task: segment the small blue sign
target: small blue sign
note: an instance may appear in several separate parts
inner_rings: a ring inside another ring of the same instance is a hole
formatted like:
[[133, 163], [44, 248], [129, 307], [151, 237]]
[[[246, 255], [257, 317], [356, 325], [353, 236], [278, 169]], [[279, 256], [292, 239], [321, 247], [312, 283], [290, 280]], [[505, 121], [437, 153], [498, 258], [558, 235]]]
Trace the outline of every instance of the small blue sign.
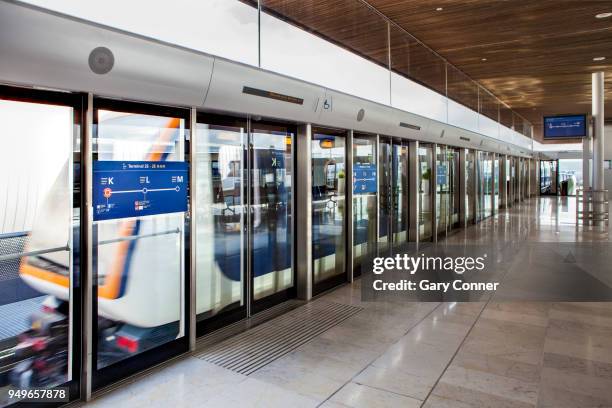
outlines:
[[586, 137], [587, 125], [586, 115], [567, 115], [565, 116], [554, 116], [544, 117], [544, 138], [565, 138]]
[[188, 163], [184, 162], [115, 161], [93, 161], [93, 219], [96, 221], [181, 212], [187, 212]]
[[353, 194], [362, 194], [377, 193], [377, 180], [376, 173], [377, 169], [375, 164], [365, 163], [367, 164], [356, 163], [353, 167]]
[[439, 185], [443, 185], [447, 184], [447, 165], [445, 164], [438, 164], [436, 168], [437, 168], [437, 184]]

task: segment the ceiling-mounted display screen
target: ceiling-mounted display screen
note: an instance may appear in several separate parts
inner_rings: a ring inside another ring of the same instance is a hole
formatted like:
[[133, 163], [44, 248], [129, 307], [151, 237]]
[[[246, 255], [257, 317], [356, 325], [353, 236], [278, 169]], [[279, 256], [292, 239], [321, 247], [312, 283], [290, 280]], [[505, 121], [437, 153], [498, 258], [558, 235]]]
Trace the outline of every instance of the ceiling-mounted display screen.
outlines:
[[544, 139], [561, 138], [568, 138], [585, 137], [587, 133], [587, 120], [586, 115], [581, 115], [544, 116]]

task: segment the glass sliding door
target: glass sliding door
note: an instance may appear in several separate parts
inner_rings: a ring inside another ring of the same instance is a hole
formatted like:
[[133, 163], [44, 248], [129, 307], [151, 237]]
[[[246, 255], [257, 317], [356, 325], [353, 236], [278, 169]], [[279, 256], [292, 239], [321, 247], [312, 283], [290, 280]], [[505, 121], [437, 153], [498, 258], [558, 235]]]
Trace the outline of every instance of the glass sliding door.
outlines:
[[250, 218], [250, 263], [251, 264], [253, 313], [295, 296], [295, 280], [293, 264], [293, 147], [296, 130], [292, 127], [280, 124], [259, 122], [252, 121], [250, 137], [251, 153], [249, 163], [251, 177], [250, 208], [249, 214]]
[[460, 165], [460, 153], [459, 149], [453, 148], [449, 148], [448, 152], [449, 156], [449, 168], [450, 206], [450, 222], [449, 229], [459, 227], [460, 201], [462, 198], [460, 195], [460, 175], [459, 171]]
[[409, 207], [408, 182], [408, 143], [396, 140], [392, 144], [392, 194], [393, 208], [392, 219], [393, 247], [397, 249], [408, 242], [408, 211]]
[[437, 145], [436, 150], [436, 216], [437, 234], [445, 236], [449, 221], [450, 199], [449, 165], [447, 146]]
[[94, 302], [93, 375], [92, 379], [94, 389], [156, 364], [188, 349], [187, 324], [185, 301], [187, 293], [185, 282], [189, 268], [186, 241], [187, 225], [186, 221], [188, 181], [187, 151], [188, 111], [184, 110], [106, 100], [94, 100], [93, 175], [93, 242]]
[[555, 160], [541, 160], [540, 163], [540, 195], [557, 195], [557, 181], [558, 177], [557, 175], [558, 171], [557, 168], [558, 162]]
[[364, 261], [370, 256], [375, 256], [377, 244], [377, 169], [376, 136], [354, 133], [353, 140], [353, 239], [353, 276], [361, 276]]
[[317, 294], [341, 283], [346, 281], [346, 205], [345, 201], [346, 183], [345, 165], [346, 151], [346, 132], [331, 129], [313, 128], [311, 141], [312, 183], [312, 231], [313, 293]]
[[465, 206], [466, 210], [466, 218], [468, 223], [472, 223], [476, 222], [475, 215], [475, 207], [477, 199], [476, 192], [476, 159], [474, 151], [466, 148], [466, 171], [465, 175], [466, 179], [465, 181], [466, 185], [466, 198], [465, 196], [466, 204]]
[[14, 403], [8, 398], [7, 391], [16, 389], [68, 387], [64, 401], [78, 398], [80, 371], [80, 344], [81, 326], [79, 269], [80, 187], [80, 122], [82, 103], [80, 96], [12, 88], [0, 86], [0, 198], [0, 380], [0, 407]]
[[488, 217], [492, 215], [492, 205], [493, 201], [492, 180], [493, 165], [492, 160], [492, 154], [488, 152], [482, 152], [483, 154], [482, 166], [483, 166], [482, 172], [483, 178], [483, 198], [484, 202], [483, 207], [484, 212], [483, 215], [483, 219]]
[[246, 215], [247, 211], [246, 170], [247, 120], [207, 115], [198, 115], [196, 144], [193, 148], [196, 156], [195, 178], [194, 183], [197, 191], [195, 204], [197, 217], [194, 221], [196, 233], [196, 308], [199, 335], [230, 322], [246, 316], [245, 281]]
[[247, 308], [253, 313], [296, 295], [293, 262], [293, 154], [295, 128], [281, 124], [199, 113], [195, 151], [196, 159], [195, 179], [196, 191], [196, 282], [197, 334], [201, 335], [223, 325], [247, 316]]
[[418, 216], [419, 222], [419, 240], [424, 241], [431, 240], [433, 236], [432, 226], [433, 222], [432, 215], [432, 206], [433, 186], [432, 182], [433, 146], [425, 144], [420, 144], [418, 150], [418, 188], [419, 212]]
[[499, 187], [500, 179], [500, 156], [495, 154], [494, 155], [494, 166], [493, 173], [494, 191], [493, 198], [494, 196], [493, 208], [493, 212], [497, 213], [499, 209], [499, 205], [500, 185]]
[[512, 158], [506, 156], [505, 162], [506, 170], [506, 181], [505, 179], [506, 187], [506, 207], [511, 207], [513, 202], [512, 180], [512, 172], [511, 167], [512, 169], [511, 161], [512, 163]]
[[393, 208], [392, 188], [393, 184], [392, 175], [392, 164], [391, 159], [392, 143], [391, 139], [387, 138], [381, 137], [379, 143], [379, 170], [380, 172], [378, 180], [379, 186], [379, 226], [378, 247], [379, 253], [384, 254], [390, 250], [392, 237], [391, 234], [391, 220]]

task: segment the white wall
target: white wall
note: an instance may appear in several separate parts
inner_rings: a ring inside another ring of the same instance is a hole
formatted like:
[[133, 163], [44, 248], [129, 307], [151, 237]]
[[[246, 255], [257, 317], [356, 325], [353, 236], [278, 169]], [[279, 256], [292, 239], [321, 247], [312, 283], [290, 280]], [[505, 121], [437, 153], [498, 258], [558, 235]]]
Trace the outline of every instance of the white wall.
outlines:
[[25, 0], [29, 3], [97, 23], [252, 65], [259, 66], [260, 52], [262, 68], [386, 105], [482, 134], [497, 139], [508, 141], [507, 135], [512, 135], [513, 143], [529, 149], [532, 140], [499, 125], [494, 121], [446, 98], [445, 96], [359, 56], [275, 17], [261, 13], [261, 46], [259, 50], [257, 9], [236, 0], [175, 0], [171, 3], [142, 0], [107, 0], [102, 2], [69, 0]]
[[240, 1], [230, 0], [182, 0], [162, 1], [140, 0], [115, 0], [93, 1], [71, 0], [26, 0], [28, 3], [108, 26], [199, 51], [205, 52], [252, 65], [258, 65], [258, 23], [257, 10]]

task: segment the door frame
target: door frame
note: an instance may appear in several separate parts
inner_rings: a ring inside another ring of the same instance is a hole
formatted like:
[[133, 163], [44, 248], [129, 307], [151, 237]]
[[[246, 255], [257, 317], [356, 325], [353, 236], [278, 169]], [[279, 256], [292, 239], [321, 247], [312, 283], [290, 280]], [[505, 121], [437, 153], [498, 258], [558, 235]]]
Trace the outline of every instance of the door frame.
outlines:
[[[250, 115], [229, 115], [198, 111], [195, 119], [195, 124], [206, 124], [242, 128], [245, 133], [244, 143], [242, 147], [243, 151], [244, 168], [242, 178], [244, 185], [244, 203], [246, 216], [242, 227], [244, 232], [242, 254], [244, 260], [241, 273], [244, 278], [242, 282], [243, 304], [230, 310], [196, 321], [196, 336], [200, 337], [227, 325], [249, 317], [255, 314], [285, 301], [295, 298], [297, 294], [296, 242], [296, 231], [297, 225], [296, 218], [295, 197], [298, 180], [297, 175], [295, 144], [298, 137], [297, 124], [264, 118], [255, 118]], [[293, 286], [263, 298], [255, 300], [253, 291], [254, 279], [252, 256], [252, 229], [251, 208], [253, 204], [252, 189], [252, 166], [253, 156], [252, 131], [258, 124], [265, 126], [279, 126], [286, 127], [288, 131], [293, 133], [291, 169], [292, 175], [291, 198], [292, 259], [291, 263], [293, 278]], [[197, 146], [194, 144], [192, 154], [196, 154]]]
[[[71, 217], [73, 234], [72, 259], [73, 269], [71, 278], [72, 294], [70, 301], [70, 308], [72, 312], [71, 331], [72, 354], [67, 356], [72, 375], [72, 379], [52, 388], [67, 387], [69, 401], [73, 402], [81, 398], [82, 392], [82, 384], [86, 383], [86, 375], [82, 369], [84, 356], [83, 313], [83, 305], [86, 301], [82, 288], [87, 284], [86, 275], [87, 260], [83, 250], [86, 244], [84, 233], [86, 226], [84, 222], [85, 208], [84, 179], [85, 169], [83, 164], [86, 151], [82, 149], [75, 151], [75, 137], [79, 139], [79, 145], [82, 146], [85, 138], [87, 95], [80, 93], [69, 93], [12, 86], [0, 84], [0, 100], [47, 105], [58, 105], [73, 108], [73, 131], [71, 143], [72, 169], [72, 213], [78, 205], [79, 211], [79, 219], [78, 228], [79, 234], [78, 241], [74, 239], [74, 232], [76, 221]], [[47, 404], [51, 406], [62, 406], [65, 402]], [[76, 170], [81, 178], [78, 182], [74, 176]], [[21, 402], [9, 406], [21, 406]]]
[[[184, 320], [184, 329], [183, 336], [152, 348], [99, 369], [97, 368], [98, 332], [97, 322], [98, 314], [97, 278], [94, 272], [97, 268], [92, 264], [92, 297], [91, 376], [91, 385], [94, 392], [116, 382], [189, 351], [190, 325], [189, 307], [190, 301], [190, 248], [189, 244], [191, 231], [189, 214], [185, 213], [185, 218], [183, 266], [183, 271], [182, 316]], [[190, 141], [188, 137], [190, 130], [190, 110], [185, 108], [170, 107], [145, 103], [94, 97], [92, 109], [93, 115], [93, 123], [92, 141], [97, 135], [98, 120], [96, 112], [101, 109], [106, 109], [121, 112], [150, 115], [177, 117], [183, 119], [186, 133], [184, 154], [184, 161], [190, 164]], [[91, 164], [98, 155], [91, 150]], [[91, 248], [92, 254], [97, 244], [92, 239]], [[96, 235], [94, 231], [92, 220], [87, 220], [92, 223], [92, 238]], [[92, 255], [92, 260], [96, 260], [96, 256]], [[190, 192], [187, 200], [191, 199]], [[92, 172], [93, 168], [88, 170]]]

